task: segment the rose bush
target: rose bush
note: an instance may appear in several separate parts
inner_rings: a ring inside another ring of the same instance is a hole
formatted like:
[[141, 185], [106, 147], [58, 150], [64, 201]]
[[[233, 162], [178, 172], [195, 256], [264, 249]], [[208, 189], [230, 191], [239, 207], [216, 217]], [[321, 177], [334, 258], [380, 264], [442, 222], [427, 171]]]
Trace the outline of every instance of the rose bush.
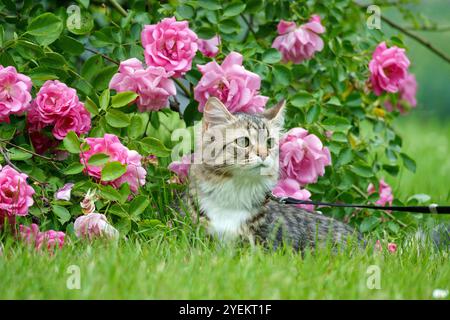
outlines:
[[[131, 233], [146, 234], [170, 227], [175, 213], [166, 208], [186, 178], [190, 158], [171, 159], [182, 144], [182, 154], [191, 154], [193, 146], [190, 140], [171, 139], [181, 129], [185, 130], [181, 138], [192, 137], [195, 121], [201, 119], [205, 102], [211, 95], [219, 98], [231, 112], [259, 113], [282, 99], [287, 101], [286, 134], [281, 140], [281, 158], [282, 178], [273, 192], [280, 196], [336, 202], [395, 204], [402, 205], [405, 199], [399, 199], [378, 180], [387, 175], [397, 175], [401, 167], [415, 171], [415, 161], [401, 151], [402, 139], [393, 126], [393, 121], [405, 104], [416, 106], [415, 94], [417, 85], [412, 74], [414, 61], [410, 62], [401, 36], [386, 37], [380, 30], [369, 30], [366, 26], [366, 10], [350, 0], [340, 0], [324, 4], [320, 1], [202, 1], [175, 1], [165, 2], [135, 0], [110, 6], [88, 1], [77, 1], [83, 19], [80, 27], [67, 23], [76, 18], [56, 1], [18, 3], [7, 1], [0, 17], [0, 163], [3, 167], [0, 176], [0, 217], [13, 216], [26, 226], [37, 219], [44, 227], [67, 232], [69, 236], [98, 236], [111, 223], [123, 236]], [[373, 231], [397, 234], [417, 221], [407, 215], [385, 212], [321, 207], [323, 213], [344, 219], [364, 232]], [[60, 235], [43, 235], [34, 227], [21, 227], [27, 240], [31, 234], [45, 242], [61, 246], [65, 239]], [[96, 190], [96, 216], [83, 216], [80, 202], [89, 190]], [[181, 176], [174, 180], [174, 172]]]

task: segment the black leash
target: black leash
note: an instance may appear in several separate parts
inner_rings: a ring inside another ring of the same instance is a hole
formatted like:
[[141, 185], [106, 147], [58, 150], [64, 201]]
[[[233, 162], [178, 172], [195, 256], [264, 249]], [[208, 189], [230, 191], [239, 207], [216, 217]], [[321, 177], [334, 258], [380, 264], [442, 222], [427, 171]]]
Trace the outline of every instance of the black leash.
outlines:
[[421, 213], [442, 214], [450, 214], [450, 206], [439, 206], [436, 204], [431, 204], [428, 206], [384, 206], [366, 205], [362, 205], [339, 203], [333, 203], [317, 201], [304, 200], [300, 200], [289, 197], [276, 197], [271, 194], [270, 197], [274, 200], [280, 203], [289, 204], [300, 204], [322, 206], [340, 207], [359, 208], [371, 209], [382, 210], [386, 211], [387, 210], [401, 212]]

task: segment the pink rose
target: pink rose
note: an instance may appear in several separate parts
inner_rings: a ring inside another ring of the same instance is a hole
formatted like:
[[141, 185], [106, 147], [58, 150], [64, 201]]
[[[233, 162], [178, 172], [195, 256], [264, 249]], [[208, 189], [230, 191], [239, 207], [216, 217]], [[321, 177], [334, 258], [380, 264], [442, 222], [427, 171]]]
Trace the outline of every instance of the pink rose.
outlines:
[[217, 35], [212, 38], [207, 40], [202, 39], [198, 39], [197, 44], [198, 42], [198, 49], [204, 56], [209, 57], [211, 58], [216, 56], [219, 50], [220, 38], [221, 37]]
[[29, 136], [34, 149], [35, 149], [36, 153], [41, 154], [43, 154], [49, 150], [50, 150], [58, 146], [59, 142], [52, 137], [38, 131], [29, 131]]
[[33, 102], [27, 116], [27, 126], [33, 145], [38, 153], [43, 153], [58, 143], [51, 138], [46, 136], [42, 131], [45, 127], [53, 126], [52, 131], [53, 136], [58, 140], [63, 140], [69, 131], [73, 131], [79, 135], [88, 133], [91, 127], [91, 121], [90, 114], [85, 107], [83, 103], [79, 101], [76, 90], [68, 87], [57, 80], [49, 80], [44, 83]]
[[119, 232], [112, 226], [108, 222], [105, 215], [97, 213], [88, 213], [90, 214], [79, 216], [75, 221], [74, 226], [74, 230], [77, 237], [82, 238], [87, 238], [91, 240], [97, 237], [104, 237], [114, 239], [119, 237]]
[[232, 51], [224, 60], [221, 66], [215, 60], [204, 65], [198, 65], [198, 68], [203, 75], [194, 90], [194, 97], [199, 103], [199, 111], [202, 112], [207, 100], [210, 96], [214, 96], [223, 102], [230, 112], [240, 112], [253, 113], [262, 112], [269, 97], [259, 95], [261, 81], [260, 77], [256, 74], [247, 70], [242, 66], [243, 58], [241, 54]]
[[65, 239], [65, 232], [51, 230], [40, 233], [38, 225], [32, 223], [30, 227], [22, 225], [19, 226], [20, 237], [26, 244], [34, 246], [39, 251], [45, 244], [50, 253], [56, 248], [62, 249]]
[[71, 191], [74, 185], [73, 183], [67, 183], [55, 193], [55, 199], [59, 200], [63, 200], [70, 201], [71, 195]]
[[32, 104], [32, 108], [36, 111], [38, 117], [42, 123], [50, 125], [55, 123], [60, 118], [68, 114], [70, 110], [77, 107], [79, 103], [79, 100], [75, 89], [69, 87], [65, 84], [57, 80], [47, 80], [41, 88]]
[[317, 136], [310, 134], [304, 128], [293, 128], [286, 133], [280, 140], [280, 165], [283, 178], [291, 178], [297, 180], [301, 185], [305, 185], [309, 183], [313, 183], [317, 182], [318, 177], [324, 175], [326, 166], [331, 164], [331, 157], [328, 148], [324, 146]]
[[181, 161], [174, 161], [169, 164], [168, 169], [177, 174], [181, 182], [187, 181], [186, 180], [189, 174], [189, 170], [192, 162], [192, 155], [190, 154], [191, 155], [186, 155], [182, 157]]
[[374, 249], [377, 252], [382, 252], [383, 250], [383, 248], [381, 244], [380, 240], [377, 240], [375, 244]]
[[298, 64], [305, 60], [310, 59], [314, 56], [315, 52], [323, 50], [324, 43], [319, 34], [325, 33], [325, 29], [321, 23], [321, 18], [317, 15], [313, 15], [310, 19], [308, 23], [304, 24], [299, 27], [296, 26], [295, 22], [290, 22], [281, 20], [277, 28], [279, 36], [275, 38], [272, 47], [280, 51], [284, 62], [292, 61], [293, 63]]
[[52, 132], [54, 137], [59, 140], [63, 140], [70, 131], [74, 131], [78, 135], [87, 134], [91, 128], [91, 120], [90, 113], [85, 109], [84, 105], [80, 102], [77, 106], [71, 109], [66, 115], [59, 118], [56, 122], [53, 128]]
[[135, 194], [140, 186], [145, 185], [146, 171], [141, 164], [141, 157], [135, 150], [130, 150], [121, 143], [117, 136], [110, 134], [105, 134], [103, 138], [86, 138], [86, 143], [89, 145], [90, 149], [80, 154], [80, 162], [87, 165], [85, 171], [87, 174], [97, 179], [101, 180], [101, 172], [104, 166], [105, 165], [96, 166], [87, 164], [91, 156], [100, 153], [108, 154], [110, 162], [117, 161], [127, 166], [127, 170], [125, 174], [115, 180], [107, 182], [107, 183], [117, 188], [127, 181], [131, 189]]
[[[403, 104], [406, 103], [411, 107], [416, 107], [417, 103], [416, 97], [417, 87], [417, 82], [415, 76], [412, 74], [408, 74], [406, 78], [400, 83], [399, 88], [399, 101], [397, 107], [401, 113], [405, 113], [406, 111]], [[388, 111], [392, 111], [394, 108], [390, 101], [386, 101], [385, 107]]]
[[167, 106], [169, 97], [176, 95], [176, 88], [174, 82], [170, 78], [173, 74], [173, 72], [167, 72], [161, 67], [153, 67], [151, 66], [145, 69], [140, 61], [134, 58], [132, 58], [121, 62], [118, 73], [114, 75], [110, 82], [109, 87], [119, 92], [132, 91], [139, 95], [137, 102], [138, 107], [141, 112], [150, 111], [156, 111]]
[[394, 46], [388, 49], [384, 41], [377, 46], [372, 56], [372, 59], [369, 64], [369, 69], [371, 73], [370, 80], [375, 94], [379, 95], [384, 91], [394, 93], [398, 91], [401, 84], [407, 77], [410, 62], [405, 54], [405, 50]]
[[[277, 197], [290, 197], [299, 200], [310, 200], [311, 193], [305, 189], [301, 189], [300, 185], [295, 179], [285, 178], [287, 179], [280, 180], [271, 192]], [[309, 211], [314, 211], [314, 206], [305, 204], [298, 204], [297, 207], [302, 208]]]
[[[394, 197], [392, 193], [392, 189], [382, 178], [379, 182], [379, 189], [378, 191], [380, 198], [374, 203], [381, 206], [385, 206], [387, 204], [392, 205], [392, 203], [394, 199]], [[370, 195], [376, 192], [375, 186], [371, 183], [370, 183], [367, 190], [368, 194]]]
[[12, 66], [4, 67], [0, 65], [0, 122], [9, 122], [9, 115], [14, 114], [20, 114], [28, 110], [32, 98], [30, 92], [32, 87], [32, 83], [30, 78], [16, 71], [15, 67]]
[[183, 75], [191, 69], [193, 59], [198, 48], [197, 43], [197, 35], [190, 29], [187, 21], [178, 21], [173, 17], [167, 18], [156, 24], [145, 26], [141, 34], [141, 39], [144, 50], [145, 60], [148, 66], [157, 67], [163, 67], [167, 72], [174, 71], [174, 77], [179, 77]]
[[388, 251], [392, 253], [395, 253], [397, 250], [397, 245], [394, 243], [389, 243], [388, 246]]
[[33, 188], [28, 185], [27, 181], [28, 176], [26, 174], [20, 173], [8, 165], [2, 168], [0, 166], [0, 220], [3, 220], [5, 216], [24, 216], [28, 214], [28, 208], [33, 205], [33, 199], [32, 197], [35, 192]]

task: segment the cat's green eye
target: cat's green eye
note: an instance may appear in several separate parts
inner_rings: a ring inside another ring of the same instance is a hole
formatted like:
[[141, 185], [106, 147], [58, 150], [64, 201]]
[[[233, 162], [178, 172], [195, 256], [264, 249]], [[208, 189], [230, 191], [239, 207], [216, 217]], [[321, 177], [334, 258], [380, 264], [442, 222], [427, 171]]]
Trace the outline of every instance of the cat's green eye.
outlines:
[[273, 138], [268, 138], [266, 144], [267, 142], [267, 148], [270, 149], [274, 147], [275, 145], [275, 139]]
[[249, 146], [250, 142], [249, 138], [247, 137], [239, 137], [241, 138], [237, 138], [235, 142], [239, 147], [246, 148]]

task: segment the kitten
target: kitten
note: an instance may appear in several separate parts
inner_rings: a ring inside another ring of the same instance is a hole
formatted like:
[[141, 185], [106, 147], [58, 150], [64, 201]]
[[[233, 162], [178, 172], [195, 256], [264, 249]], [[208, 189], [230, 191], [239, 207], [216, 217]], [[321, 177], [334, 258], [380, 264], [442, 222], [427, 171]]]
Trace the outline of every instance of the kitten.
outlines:
[[239, 238], [270, 245], [277, 247], [284, 243], [291, 245], [297, 250], [324, 244], [329, 239], [335, 244], [345, 244], [347, 236], [360, 235], [346, 224], [320, 214], [309, 212], [291, 205], [281, 204], [267, 198], [279, 178], [278, 141], [284, 124], [284, 101], [261, 114], [252, 115], [241, 113], [231, 114], [218, 99], [211, 97], [206, 104], [201, 132], [201, 141], [198, 142], [200, 151], [196, 151], [194, 163], [190, 167], [188, 191], [185, 193], [183, 201], [187, 206], [189, 212], [194, 212], [205, 222], [208, 232], [226, 241]]

